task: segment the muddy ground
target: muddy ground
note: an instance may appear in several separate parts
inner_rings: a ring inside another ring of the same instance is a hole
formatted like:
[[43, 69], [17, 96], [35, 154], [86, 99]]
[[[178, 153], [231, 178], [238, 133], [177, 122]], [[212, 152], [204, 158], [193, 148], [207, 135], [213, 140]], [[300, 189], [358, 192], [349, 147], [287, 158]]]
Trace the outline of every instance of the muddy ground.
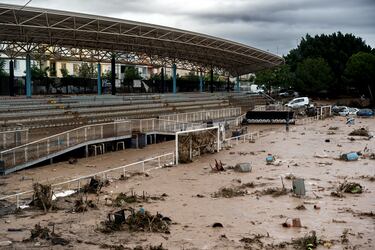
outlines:
[[[315, 230], [318, 241], [317, 249], [374, 249], [375, 223], [375, 198], [374, 194], [375, 160], [361, 158], [357, 161], [349, 162], [336, 159], [342, 153], [353, 151], [364, 151], [365, 147], [375, 152], [375, 138], [347, 136], [355, 128], [367, 127], [370, 131], [375, 132], [375, 119], [356, 119], [356, 125], [349, 127], [345, 124], [345, 118], [335, 117], [307, 125], [293, 126], [287, 134], [284, 127], [264, 131], [260, 139], [253, 143], [245, 142], [224, 150], [217, 154], [203, 156], [192, 163], [151, 171], [148, 176], [141, 175], [125, 180], [118, 180], [119, 176], [109, 176], [111, 180], [110, 185], [103, 188], [98, 196], [92, 194], [87, 197], [97, 205], [98, 209], [89, 208], [85, 213], [72, 212], [76, 197], [62, 198], [58, 203], [59, 209], [46, 214], [42, 210], [26, 209], [19, 214], [0, 217], [0, 242], [12, 241], [10, 246], [0, 248], [19, 249], [68, 249], [123, 249], [141, 246], [145, 249], [161, 245], [166, 249], [292, 249], [300, 247], [306, 250], [306, 245], [293, 245], [292, 240], [302, 237]], [[60, 163], [26, 170], [2, 178], [2, 194], [29, 189], [33, 181], [55, 182], [76, 176], [90, 173], [136, 161], [155, 155], [172, 151], [174, 146], [173, 142], [147, 146], [147, 150], [127, 150], [79, 160], [77, 164]], [[172, 219], [168, 234], [164, 233], [130, 232], [126, 230], [109, 233], [101, 233], [102, 221], [106, 220], [109, 212], [121, 209], [112, 205], [117, 194], [130, 191], [164, 198], [121, 205], [137, 210], [141, 207], [153, 214], [158, 212]], [[52, 230], [61, 237], [69, 241], [68, 246], [52, 245], [51, 240], [37, 239], [25, 242], [22, 241], [30, 237], [30, 230], [38, 223]], [[212, 172], [209, 164], [214, 165], [214, 159], [220, 160], [228, 167], [240, 162], [251, 162], [253, 172], [241, 173], [230, 170], [218, 173]], [[342, 198], [330, 195], [343, 181], [358, 182], [363, 188], [363, 192], [355, 194], [344, 193]], [[289, 190], [293, 186], [290, 173], [297, 177], [305, 179], [306, 195], [302, 198], [294, 196]], [[247, 183], [253, 184], [244, 186], [240, 196], [228, 198], [213, 195], [223, 187], [236, 188]], [[287, 190], [286, 194], [275, 196], [266, 194], [265, 189], [282, 187], [281, 176]], [[300, 218], [302, 227], [282, 227], [283, 222], [290, 223], [292, 218]], [[265, 159], [268, 153], [277, 156], [273, 165], [266, 165]], [[223, 227], [212, 228], [215, 222], [221, 223]]]

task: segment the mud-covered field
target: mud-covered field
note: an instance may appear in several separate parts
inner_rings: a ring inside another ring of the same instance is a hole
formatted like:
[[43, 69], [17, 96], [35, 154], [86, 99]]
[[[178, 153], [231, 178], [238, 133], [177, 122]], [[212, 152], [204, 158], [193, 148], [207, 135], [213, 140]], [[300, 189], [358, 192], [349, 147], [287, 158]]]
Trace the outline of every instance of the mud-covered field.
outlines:
[[[109, 175], [109, 182], [100, 189], [97, 194], [77, 195], [58, 199], [50, 212], [45, 213], [43, 209], [29, 208], [17, 213], [0, 217], [0, 244], [12, 244], [0, 248], [9, 249], [161, 249], [306, 249], [310, 247], [321, 249], [374, 249], [375, 223], [375, 181], [375, 160], [369, 158], [375, 151], [375, 139], [364, 136], [349, 136], [350, 131], [364, 127], [374, 134], [375, 128], [375, 119], [356, 119], [356, 124], [350, 127], [345, 124], [345, 118], [335, 117], [309, 124], [291, 127], [288, 134], [282, 126], [271, 130], [260, 127], [263, 131], [260, 138], [253, 143], [242, 142], [217, 154], [205, 155], [190, 164], [168, 167], [152, 171], [147, 175], [141, 174], [119, 179], [119, 175]], [[161, 143], [142, 150], [128, 150], [80, 160], [75, 164], [61, 163], [26, 170], [1, 178], [1, 194], [31, 189], [32, 182], [52, 183], [122, 165], [174, 150], [174, 142]], [[125, 208], [126, 220], [114, 228], [108, 221], [108, 214]], [[304, 178], [306, 196], [298, 197], [291, 191], [293, 178]], [[253, 170], [248, 173], [235, 172], [231, 167], [243, 162], [250, 162]], [[351, 152], [362, 152], [357, 161], [339, 160], [340, 154]], [[213, 172], [210, 166], [215, 166], [215, 159], [222, 162], [226, 171]], [[266, 158], [269, 153], [275, 156], [275, 161], [267, 166]], [[291, 223], [297, 217], [301, 225]], [[255, 126], [250, 126], [249, 130], [260, 129]], [[41, 228], [34, 228], [37, 223]], [[119, 197], [120, 192], [126, 194]]]

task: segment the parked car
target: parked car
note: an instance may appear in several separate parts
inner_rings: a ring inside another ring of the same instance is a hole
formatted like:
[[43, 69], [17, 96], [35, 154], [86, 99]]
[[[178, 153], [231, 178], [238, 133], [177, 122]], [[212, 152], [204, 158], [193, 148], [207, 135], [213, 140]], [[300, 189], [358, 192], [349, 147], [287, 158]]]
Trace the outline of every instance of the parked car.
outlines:
[[361, 109], [357, 112], [357, 116], [364, 117], [369, 117], [374, 116], [374, 110], [368, 109]]
[[278, 95], [281, 97], [297, 97], [299, 96], [298, 92], [297, 92], [293, 90], [282, 90]]
[[286, 104], [285, 105], [290, 108], [295, 109], [303, 107], [308, 107], [310, 103], [309, 98], [307, 97], [298, 97], [300, 98], [295, 98], [291, 100], [291, 101]]
[[332, 105], [332, 111], [334, 115], [339, 115], [339, 112], [343, 111], [346, 107], [347, 106], [338, 106], [334, 105], [333, 107]]
[[356, 115], [359, 110], [360, 109], [354, 108], [345, 107], [343, 108], [339, 111], [339, 115], [341, 116]]

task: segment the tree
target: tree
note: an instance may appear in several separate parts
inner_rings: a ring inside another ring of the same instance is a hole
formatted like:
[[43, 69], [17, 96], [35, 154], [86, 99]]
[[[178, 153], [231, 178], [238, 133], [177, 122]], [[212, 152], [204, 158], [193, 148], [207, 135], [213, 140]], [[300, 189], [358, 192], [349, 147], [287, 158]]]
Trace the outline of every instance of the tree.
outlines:
[[94, 63], [82, 63], [80, 67], [79, 68], [78, 72], [78, 76], [84, 78], [95, 78], [97, 74], [97, 71], [93, 64]]
[[128, 66], [130, 67], [126, 67], [124, 74], [125, 72], [125, 80], [129, 81], [129, 82], [134, 80], [138, 80], [142, 79], [140, 75], [138, 70], [133, 66]]
[[313, 37], [308, 34], [303, 38], [297, 48], [290, 51], [289, 53], [285, 58], [286, 64], [289, 65], [292, 72], [296, 72], [298, 65], [308, 58], [323, 58], [329, 66], [331, 70], [333, 78], [330, 90], [331, 93], [341, 94], [345, 94], [347, 90], [347, 82], [342, 78], [346, 67], [347, 62], [352, 55], [361, 51], [370, 53], [372, 50], [370, 46], [366, 45], [362, 38], [356, 37], [352, 34], [343, 34], [340, 32], [327, 35], [324, 34]]
[[313, 95], [323, 91], [329, 89], [331, 84], [332, 84], [333, 78], [331, 70], [327, 62], [322, 58], [307, 58], [302, 62], [298, 64], [295, 72], [296, 76], [296, 80], [295, 89], [302, 93]]
[[264, 85], [266, 89], [270, 92], [272, 87], [278, 87], [289, 88], [293, 86], [295, 81], [294, 76], [294, 75], [290, 70], [290, 69], [289, 65], [282, 65], [271, 69], [267, 69], [256, 73], [255, 82], [255, 84], [260, 85]]
[[371, 53], [360, 52], [351, 56], [348, 61], [346, 66], [345, 73], [345, 78], [348, 82], [350, 86], [356, 87], [361, 93], [365, 93], [369, 96], [374, 104], [375, 84], [375, 55]]
[[65, 78], [69, 76], [69, 73], [67, 69], [65, 68], [61, 68], [60, 71], [63, 78]]
[[6, 71], [4, 70], [5, 64], [6, 63], [5, 60], [0, 58], [0, 76], [6, 76], [8, 75]]

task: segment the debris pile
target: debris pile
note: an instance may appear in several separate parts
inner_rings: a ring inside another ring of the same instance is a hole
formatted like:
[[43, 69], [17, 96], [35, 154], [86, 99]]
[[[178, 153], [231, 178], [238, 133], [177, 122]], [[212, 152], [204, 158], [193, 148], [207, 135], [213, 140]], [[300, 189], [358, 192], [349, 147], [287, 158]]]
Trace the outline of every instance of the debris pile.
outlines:
[[164, 198], [169, 195], [165, 194], [165, 193], [160, 196], [150, 196], [145, 192], [143, 191], [142, 195], [137, 195], [132, 189], [129, 195], [126, 193], [122, 193], [118, 194], [114, 201], [113, 205], [119, 207], [123, 206], [125, 204], [134, 203], [145, 202], [149, 202], [149, 200], [165, 200]]
[[121, 210], [115, 213], [108, 215], [108, 220], [102, 223], [105, 227], [100, 230], [105, 233], [127, 229], [134, 232], [150, 232], [165, 233], [170, 234], [169, 225], [171, 224], [171, 220], [169, 217], [165, 217], [159, 213], [153, 215], [147, 211], [145, 211], [142, 209], [136, 212], [132, 209], [126, 211], [130, 211], [130, 215], [126, 217], [125, 212], [125, 210]]
[[363, 192], [363, 188], [359, 183], [351, 182], [345, 182], [341, 184], [338, 189], [339, 192], [347, 193], [358, 194], [356, 193], [361, 193]]
[[247, 191], [240, 187], [222, 187], [224, 188], [220, 188], [218, 192], [213, 193], [212, 197], [215, 198], [223, 197], [224, 198], [230, 198], [239, 196], [243, 196], [247, 194]]
[[54, 224], [53, 226], [52, 233], [49, 228], [45, 227], [43, 227], [39, 224], [36, 224], [32, 230], [31, 228], [31, 235], [29, 239], [23, 240], [26, 241], [35, 241], [39, 239], [49, 241], [53, 244], [51, 245], [60, 245], [65, 246], [69, 244], [71, 242], [68, 240], [63, 238], [54, 232]]
[[263, 195], [272, 195], [274, 197], [282, 196], [283, 195], [287, 195], [289, 192], [286, 188], [282, 187], [284, 188], [275, 187], [272, 187], [265, 189], [259, 192], [260, 191], [256, 191], [255, 193], [259, 193]]
[[359, 128], [361, 129], [357, 129], [353, 130], [350, 134], [349, 132], [349, 136], [363, 136], [368, 137], [370, 136], [369, 131], [365, 128]]
[[93, 209], [97, 208], [97, 205], [92, 201], [94, 200], [88, 200], [87, 197], [87, 195], [85, 199], [81, 195], [76, 201], [75, 199], [74, 210], [75, 212], [79, 212], [79, 213], [88, 211], [88, 208], [92, 208]]
[[317, 236], [315, 231], [311, 231], [311, 232], [307, 234], [303, 237], [292, 240], [292, 245], [297, 249], [312, 249], [317, 247], [319, 243]]
[[101, 190], [103, 186], [105, 186], [109, 185], [109, 181], [107, 180], [104, 181], [97, 177], [95, 179], [93, 176], [90, 180], [90, 182], [83, 187], [83, 192], [85, 193], [89, 193], [98, 194]]
[[33, 186], [34, 193], [33, 194], [33, 199], [30, 205], [37, 207], [44, 210], [45, 212], [50, 211], [53, 207], [53, 203], [52, 196], [53, 198], [53, 193], [51, 185], [45, 185], [38, 183], [34, 183]]

